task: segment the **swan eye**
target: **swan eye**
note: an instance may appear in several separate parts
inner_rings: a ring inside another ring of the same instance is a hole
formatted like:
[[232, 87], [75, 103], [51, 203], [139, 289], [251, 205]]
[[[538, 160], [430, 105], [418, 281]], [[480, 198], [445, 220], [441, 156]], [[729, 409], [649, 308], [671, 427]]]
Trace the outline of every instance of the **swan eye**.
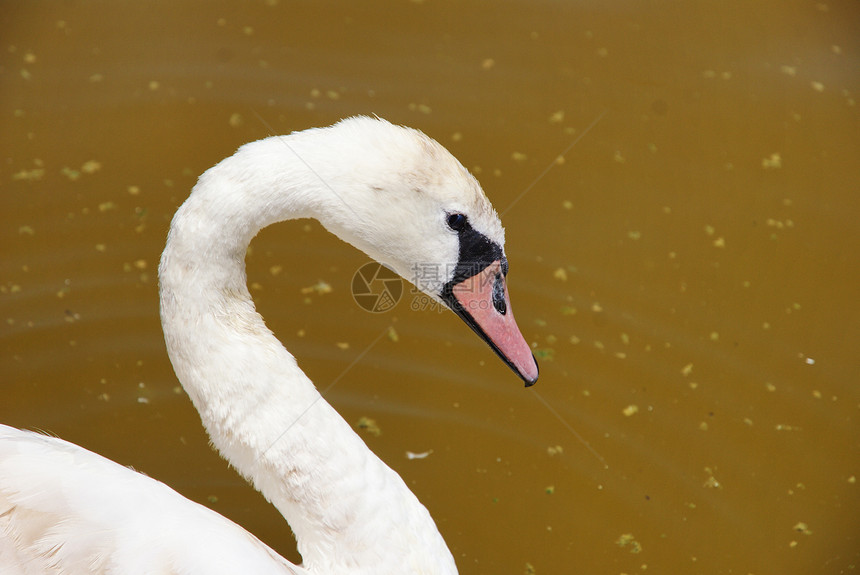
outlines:
[[447, 220], [447, 224], [452, 230], [457, 231], [461, 231], [466, 227], [467, 223], [467, 217], [463, 214], [456, 213], [448, 215]]

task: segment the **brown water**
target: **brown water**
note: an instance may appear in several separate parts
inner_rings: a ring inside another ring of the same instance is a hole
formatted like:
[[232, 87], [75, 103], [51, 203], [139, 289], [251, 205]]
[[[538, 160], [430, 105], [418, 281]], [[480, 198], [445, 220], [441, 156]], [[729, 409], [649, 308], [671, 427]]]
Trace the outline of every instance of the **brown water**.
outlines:
[[[369, 112], [421, 129], [439, 140], [475, 172], [506, 222], [512, 300], [521, 328], [542, 359], [540, 383], [528, 391], [453, 314], [409, 311], [410, 293], [393, 311], [374, 315], [359, 309], [348, 292], [352, 275], [367, 259], [310, 222], [267, 229], [253, 243], [248, 276], [261, 314], [348, 421], [373, 418], [382, 434], [363, 433], [369, 446], [401, 473], [436, 519], [464, 574], [491, 573], [854, 573], [860, 559], [860, 408], [858, 216], [860, 212], [860, 125], [856, 101], [860, 85], [860, 12], [856, 2], [504, 2], [301, 3], [273, 2], [5, 2], [0, 10], [0, 235], [0, 326], [1, 422], [49, 431], [153, 476], [237, 521], [293, 560], [298, 560], [290, 532], [280, 517], [213, 452], [166, 358], [158, 320], [156, 266], [170, 217], [200, 173], [247, 141]], [[433, 451], [426, 459], [409, 460], [405, 453]], [[331, 293], [309, 289], [324, 280]]]

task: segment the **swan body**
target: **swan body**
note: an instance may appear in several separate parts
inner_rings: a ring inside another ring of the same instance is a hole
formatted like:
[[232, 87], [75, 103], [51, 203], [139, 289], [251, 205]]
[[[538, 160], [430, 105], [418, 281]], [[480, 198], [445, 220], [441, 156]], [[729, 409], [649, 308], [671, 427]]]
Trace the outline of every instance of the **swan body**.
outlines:
[[504, 228], [476, 180], [443, 147], [420, 132], [373, 118], [355, 117], [330, 126], [252, 142], [204, 173], [173, 219], [159, 269], [162, 322], [167, 350], [177, 375], [218, 451], [282, 513], [294, 532], [303, 565], [291, 565], [234, 523], [184, 498], [162, 484], [62, 440], [0, 426], [0, 573], [290, 573], [362, 575], [456, 573], [455, 562], [431, 517], [395, 472], [382, 462], [323, 398], [256, 312], [246, 285], [244, 257], [251, 239], [265, 226], [289, 219], [315, 217], [332, 232], [394, 270], [457, 313], [529, 385], [538, 378], [537, 365], [514, 320], [505, 281]]

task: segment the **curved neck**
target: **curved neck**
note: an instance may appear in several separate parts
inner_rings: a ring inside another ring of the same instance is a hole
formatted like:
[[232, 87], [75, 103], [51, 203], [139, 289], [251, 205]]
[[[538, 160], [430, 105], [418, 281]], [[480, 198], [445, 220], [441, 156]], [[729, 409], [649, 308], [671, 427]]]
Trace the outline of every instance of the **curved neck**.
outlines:
[[313, 140], [271, 138], [250, 144], [205, 173], [173, 220], [159, 270], [162, 320], [168, 352], [178, 377], [199, 412], [212, 441], [223, 456], [279, 509], [294, 530], [305, 567], [312, 573], [406, 573], [413, 564], [416, 572], [456, 573], [452, 557], [428, 513], [395, 472], [378, 459], [320, 394], [257, 314], [246, 286], [244, 259], [249, 242], [262, 227], [277, 221], [311, 216], [328, 218], [329, 230], [350, 218], [349, 208], [320, 177], [337, 179], [340, 174], [311, 168], [300, 158], [308, 146], [320, 146]]

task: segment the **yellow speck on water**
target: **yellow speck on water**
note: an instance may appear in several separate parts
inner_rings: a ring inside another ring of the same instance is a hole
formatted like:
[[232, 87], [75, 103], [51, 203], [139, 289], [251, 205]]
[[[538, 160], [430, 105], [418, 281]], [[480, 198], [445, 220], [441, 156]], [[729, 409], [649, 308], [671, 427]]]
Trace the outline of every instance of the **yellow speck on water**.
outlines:
[[714, 331], [710, 333], [709, 338], [711, 341], [715, 342], [719, 340], [719, 333], [715, 331]]
[[148, 87], [150, 91], [157, 91], [160, 87], [160, 83], [157, 81], [153, 80], [148, 83]]
[[598, 302], [594, 302], [591, 307], [591, 310], [596, 313], [599, 313], [603, 311], [602, 305]]
[[283, 272], [283, 266], [281, 265], [276, 264], [269, 267], [269, 273], [274, 277], [278, 276], [279, 275]]
[[627, 235], [630, 239], [635, 241], [640, 239], [641, 237], [641, 233], [640, 231], [630, 230]]
[[117, 207], [115, 203], [111, 201], [106, 201], [108, 202], [103, 202], [98, 205], [98, 210], [101, 212], [105, 212], [113, 210], [115, 210]]
[[519, 152], [513, 152], [511, 156], [511, 157], [514, 161], [519, 162], [524, 162], [527, 158], [526, 154]]
[[556, 446], [548, 446], [547, 451], [548, 455], [552, 456], [559, 455], [563, 453], [563, 447], [559, 445], [554, 445]]
[[552, 114], [549, 118], [549, 123], [555, 124], [560, 123], [564, 121], [565, 113], [563, 110], [558, 110]]
[[770, 156], [763, 158], [761, 164], [764, 169], [778, 169], [782, 167], [782, 161], [780, 153], [771, 153]]
[[615, 542], [619, 547], [623, 548], [627, 548], [630, 553], [637, 554], [642, 551], [642, 547], [640, 543], [636, 541], [634, 536], [630, 533], [625, 533], [620, 536]]
[[102, 164], [95, 160], [91, 160], [84, 163], [81, 167], [81, 172], [88, 174], [92, 174], [102, 169]]
[[813, 81], [810, 85], [811, 85], [812, 89], [819, 93], [824, 91], [825, 87], [823, 83], [817, 81]]
[[21, 225], [23, 226], [19, 226], [18, 231], [19, 235], [27, 235], [31, 236], [35, 235], [35, 229], [32, 227], [28, 225]]
[[251, 26], [244, 26], [242, 30], [243, 34], [247, 35], [248, 36], [252, 36], [254, 33], [254, 28]]
[[569, 200], [564, 200], [562, 203], [562, 207], [567, 210], [571, 210], [573, 208], [573, 204], [574, 203]]
[[709, 427], [706, 421], [701, 421], [698, 427], [700, 431], [708, 431]]
[[381, 428], [377, 424], [375, 420], [365, 416], [361, 416], [357, 424], [358, 429], [365, 431], [377, 437], [381, 435]]
[[783, 65], [780, 67], [780, 71], [784, 74], [790, 76], [795, 76], [797, 72], [797, 68], [794, 66], [787, 65]]
[[686, 377], [690, 375], [691, 374], [693, 369], [693, 364], [691, 363], [687, 363], [681, 370], [681, 374]]
[[702, 486], [713, 489], [722, 489], [721, 483], [715, 478], [713, 469], [709, 467], [705, 467], [705, 471], [708, 475], [708, 477]]
[[107, 248], [106, 244], [100, 243], [95, 245], [95, 249], [98, 251], [103, 253], [106, 252]]
[[625, 407], [622, 411], [622, 412], [625, 416], [629, 417], [639, 412], [639, 410], [638, 405], [632, 404]]
[[80, 171], [72, 169], [73, 168], [63, 167], [60, 171], [61, 174], [65, 176], [71, 181], [75, 181], [80, 179], [81, 175]]
[[712, 244], [713, 242], [714, 247], [720, 248], [724, 248], [726, 244], [724, 237], [721, 236], [713, 241]]
[[333, 289], [330, 284], [329, 284], [323, 280], [319, 280], [318, 282], [310, 286], [305, 287], [300, 290], [302, 294], [306, 295], [312, 293], [321, 294], [319, 295], [331, 293]]
[[399, 341], [399, 336], [394, 327], [390, 325], [387, 332], [387, 336], [389, 340], [395, 343]]
[[433, 112], [432, 111], [431, 107], [425, 104], [421, 104], [409, 103], [408, 107], [410, 111], [416, 111], [423, 114], [428, 115]]
[[568, 278], [566, 270], [563, 268], [557, 268], [553, 273], [553, 278], [562, 281], [567, 281]]
[[554, 493], [555, 489], [556, 488], [552, 485], [550, 485], [545, 488], [545, 493], [550, 495]]
[[488, 70], [492, 69], [495, 65], [495, 60], [492, 58], [485, 58], [481, 63], [481, 68], [484, 70]]
[[533, 565], [529, 563], [525, 563], [525, 568], [524, 575], [536, 575], [536, 571]]
[[238, 113], [233, 113], [230, 117], [228, 122], [231, 127], [239, 127], [244, 125], [244, 119], [242, 115]]
[[803, 522], [799, 522], [792, 528], [796, 531], [805, 535], [811, 535], [812, 531], [809, 528], [807, 523]]
[[710, 225], [706, 225], [704, 228], [705, 233], [709, 236], [713, 236], [715, 232], [715, 228], [714, 227]]
[[344, 350], [346, 350], [350, 348], [350, 344], [347, 342], [337, 342], [336, 345], [339, 349]]
[[35, 168], [28, 170], [24, 169], [19, 171], [12, 175], [12, 180], [29, 181], [38, 181], [44, 176], [45, 172], [44, 168]]

